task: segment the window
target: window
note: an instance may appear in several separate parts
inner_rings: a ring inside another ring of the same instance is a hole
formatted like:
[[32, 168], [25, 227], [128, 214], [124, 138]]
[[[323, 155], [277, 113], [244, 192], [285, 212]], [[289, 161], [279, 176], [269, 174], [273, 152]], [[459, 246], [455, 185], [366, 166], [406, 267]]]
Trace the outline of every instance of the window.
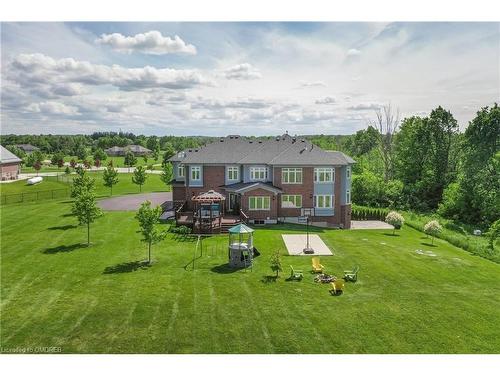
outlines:
[[227, 179], [231, 181], [239, 181], [239, 167], [227, 167]]
[[346, 169], [346, 173], [347, 179], [350, 179], [351, 177], [351, 168], [349, 165]]
[[250, 179], [254, 181], [259, 181], [259, 180], [263, 181], [267, 180], [267, 168], [265, 167], [251, 167], [250, 170]]
[[332, 208], [333, 206], [333, 202], [334, 200], [332, 195], [315, 195], [314, 198], [314, 204], [315, 208]]
[[282, 208], [301, 208], [302, 206], [302, 196], [300, 195], [282, 195]]
[[185, 167], [180, 165], [178, 167], [178, 176], [181, 177], [185, 177]]
[[201, 167], [197, 166], [195, 166], [190, 168], [191, 172], [191, 181], [200, 181], [201, 179]]
[[249, 209], [250, 211], [263, 210], [270, 210], [270, 197], [268, 196], [253, 196], [249, 197]]
[[350, 190], [346, 190], [346, 204], [350, 204], [351, 202], [351, 195]]
[[335, 178], [334, 168], [315, 168], [314, 171], [314, 182], [317, 183], [330, 183], [334, 182]]
[[282, 183], [285, 184], [301, 184], [302, 182], [302, 168], [283, 168], [282, 171]]

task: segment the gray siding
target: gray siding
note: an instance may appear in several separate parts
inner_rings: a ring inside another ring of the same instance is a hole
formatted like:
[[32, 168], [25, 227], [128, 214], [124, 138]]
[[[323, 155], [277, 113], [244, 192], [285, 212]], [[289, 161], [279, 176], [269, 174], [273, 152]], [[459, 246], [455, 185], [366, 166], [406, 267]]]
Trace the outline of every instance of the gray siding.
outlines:
[[180, 162], [172, 162], [173, 168], [173, 175], [175, 180], [178, 181], [185, 181], [185, 177], [180, 177], [178, 172], [178, 168], [180, 164]]
[[[203, 166], [201, 165], [190, 165], [185, 167], [187, 167], [186, 173], [187, 171], [189, 174], [189, 179], [188, 177], [189, 182], [189, 186], [194, 187], [203, 187]], [[201, 180], [197, 181], [191, 181], [191, 177], [190, 179], [191, 173], [191, 168], [194, 167], [200, 167], [201, 169], [200, 174]]]
[[250, 178], [250, 168], [253, 167], [263, 167], [267, 168], [267, 177], [268, 177], [266, 181], [272, 181], [272, 170], [269, 166], [263, 165], [244, 165], [243, 168], [243, 181], [244, 183], [248, 182], [252, 182], [252, 180]]
[[[242, 178], [242, 172], [243, 168], [239, 165], [229, 164], [225, 166], [225, 184], [228, 185], [237, 183], [241, 182]], [[228, 167], [239, 167], [239, 179], [237, 180], [228, 180]]]
[[[347, 204], [346, 199], [346, 191], [349, 190], [351, 191], [351, 198], [352, 196], [351, 182], [352, 180], [352, 167], [343, 166], [342, 168], [341, 166], [341, 177], [342, 175], [341, 184], [341, 191], [340, 204], [343, 205]], [[351, 177], [347, 179], [347, 169], [350, 168], [351, 170]], [[352, 197], [351, 200], [352, 202]]]
[[[334, 177], [334, 181], [330, 183], [318, 183], [314, 182], [314, 195], [330, 195], [334, 196], [334, 201], [339, 198], [335, 196], [335, 190], [334, 192], [335, 180], [340, 177], [336, 175], [337, 170]], [[316, 216], [334, 216], [335, 212], [333, 207], [330, 209], [326, 208], [320, 209], [315, 207], [315, 212]], [[331, 168], [334, 166], [315, 166], [315, 168]], [[314, 174], [313, 177], [314, 179]]]

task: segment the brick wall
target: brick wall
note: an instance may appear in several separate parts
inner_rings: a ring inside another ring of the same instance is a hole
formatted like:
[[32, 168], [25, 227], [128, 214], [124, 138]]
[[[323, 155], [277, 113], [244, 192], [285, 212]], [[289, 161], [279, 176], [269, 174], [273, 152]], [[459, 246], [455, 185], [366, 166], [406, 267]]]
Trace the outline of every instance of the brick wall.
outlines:
[[19, 171], [20, 166], [19, 163], [7, 163], [0, 165], [0, 172], [2, 180], [9, 179], [17, 179], [17, 178]]
[[[313, 197], [312, 197], [314, 189], [314, 167], [302, 167], [302, 184], [282, 184], [282, 167], [274, 167], [274, 186], [281, 188], [283, 190], [283, 194], [288, 195], [302, 195], [302, 207], [313, 207]], [[294, 216], [300, 216], [301, 212], [301, 209], [291, 208], [281, 208], [281, 195], [278, 195], [279, 201], [277, 205], [278, 215], [279, 217]]]
[[188, 210], [193, 208], [191, 201], [192, 196], [198, 195], [199, 193], [206, 192], [210, 190], [213, 190], [223, 194], [226, 193], [219, 188], [225, 184], [225, 166], [203, 166], [203, 187], [192, 187], [186, 186], [185, 194], [185, 198], [188, 202]]
[[[276, 219], [277, 217], [278, 196], [271, 192], [263, 189], [256, 189], [247, 192], [242, 195], [241, 202], [241, 206], [243, 211], [248, 215], [250, 219], [265, 219], [268, 217], [272, 219]], [[249, 211], [249, 196], [270, 196], [270, 210], [268, 211], [264, 210], [260, 211]]]

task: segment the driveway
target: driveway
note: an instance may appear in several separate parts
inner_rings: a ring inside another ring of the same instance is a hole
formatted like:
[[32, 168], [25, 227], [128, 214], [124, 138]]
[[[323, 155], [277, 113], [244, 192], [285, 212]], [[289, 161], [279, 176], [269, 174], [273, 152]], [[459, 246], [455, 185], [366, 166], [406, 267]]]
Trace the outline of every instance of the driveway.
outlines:
[[382, 221], [375, 220], [371, 220], [359, 221], [352, 220], [351, 223], [351, 229], [355, 230], [358, 229], [393, 229], [393, 226]]
[[133, 194], [126, 195], [114, 197], [103, 199], [98, 202], [99, 206], [104, 210], [111, 211], [136, 211], [144, 201], [148, 200], [152, 202], [152, 206], [160, 205], [166, 202], [170, 202], [172, 204], [172, 192], [162, 192], [160, 193], [155, 193]]

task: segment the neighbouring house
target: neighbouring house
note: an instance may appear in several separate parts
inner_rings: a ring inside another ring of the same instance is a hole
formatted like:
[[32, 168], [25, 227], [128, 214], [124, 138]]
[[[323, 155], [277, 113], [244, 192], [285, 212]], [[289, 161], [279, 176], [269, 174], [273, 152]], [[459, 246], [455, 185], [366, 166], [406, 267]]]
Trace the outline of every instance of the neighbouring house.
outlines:
[[15, 155], [11, 152], [2, 146], [0, 146], [0, 172], [2, 181], [7, 180], [12, 180], [17, 179], [20, 172], [20, 167], [22, 160]]
[[15, 146], [22, 150], [26, 153], [29, 154], [35, 151], [38, 151], [39, 149], [39, 148], [30, 144], [16, 144]]
[[[212, 229], [242, 221], [258, 224], [267, 224], [281, 222], [299, 223], [304, 221], [304, 216], [309, 216], [313, 224], [328, 227], [351, 228], [351, 167], [356, 161], [339, 151], [326, 151], [306, 140], [285, 134], [268, 140], [253, 140], [235, 135], [221, 138], [217, 141], [195, 149], [187, 149], [176, 154], [169, 160], [173, 163], [174, 177], [172, 182], [174, 206], [176, 210], [176, 219], [185, 225], [190, 224], [196, 229], [196, 222], [215, 222], [207, 226]], [[218, 193], [219, 199], [215, 200], [197, 198], [212, 191]]]
[[152, 151], [140, 145], [127, 145], [129, 146], [121, 147], [116, 146], [106, 149], [105, 151], [108, 156], [124, 156], [127, 152], [131, 152], [136, 156], [143, 156], [151, 153]]

